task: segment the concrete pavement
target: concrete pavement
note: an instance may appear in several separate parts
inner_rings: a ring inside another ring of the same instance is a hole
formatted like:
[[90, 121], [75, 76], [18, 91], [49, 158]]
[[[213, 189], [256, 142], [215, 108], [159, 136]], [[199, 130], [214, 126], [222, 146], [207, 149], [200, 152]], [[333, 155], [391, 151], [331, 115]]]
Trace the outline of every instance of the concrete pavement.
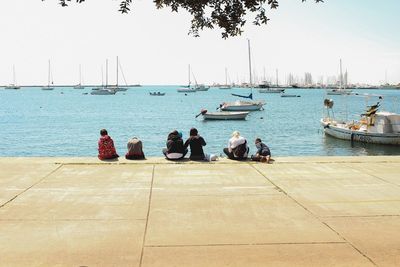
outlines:
[[273, 164], [238, 162], [222, 159], [213, 163], [193, 162], [173, 163], [160, 158], [153, 158], [143, 161], [127, 161], [123, 159], [103, 163], [95, 158], [0, 158], [0, 266], [400, 266], [400, 157], [381, 157], [336, 157], [276, 158]]

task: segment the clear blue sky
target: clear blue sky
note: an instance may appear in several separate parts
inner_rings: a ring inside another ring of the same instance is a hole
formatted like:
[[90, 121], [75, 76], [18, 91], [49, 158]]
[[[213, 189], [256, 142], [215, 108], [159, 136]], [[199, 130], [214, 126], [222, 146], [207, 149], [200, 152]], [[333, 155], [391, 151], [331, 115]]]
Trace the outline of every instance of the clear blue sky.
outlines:
[[100, 69], [106, 58], [110, 58], [110, 81], [115, 80], [115, 56], [119, 54], [128, 83], [157, 84], [185, 84], [187, 80], [187, 64], [191, 64], [197, 79], [204, 83], [224, 82], [224, 68], [227, 66], [231, 80], [248, 81], [247, 58], [247, 37], [252, 41], [254, 70], [262, 77], [264, 68], [268, 77], [273, 77], [278, 68], [281, 82], [289, 72], [302, 78], [305, 72], [311, 72], [314, 77], [337, 75], [340, 57], [352, 82], [365, 82], [378, 84], [384, 81], [386, 70], [389, 83], [400, 83], [400, 30], [398, 26], [399, 0], [328, 0], [319, 5], [310, 0], [302, 4], [301, 0], [281, 1], [279, 9], [268, 11], [271, 20], [267, 26], [256, 27], [248, 23], [242, 36], [225, 40], [221, 39], [219, 30], [201, 32], [201, 38], [188, 37], [190, 16], [184, 12], [172, 13], [167, 9], [157, 11], [152, 1], [134, 1], [132, 14], [122, 15], [118, 13], [118, 1], [108, 0], [88, 1], [82, 5], [72, 4], [67, 8], [61, 8], [56, 0], [36, 1], [0, 1], [0, 24], [2, 28], [2, 42], [0, 70], [0, 85], [12, 82], [12, 65], [15, 64], [18, 84], [45, 84], [47, 80], [47, 59], [52, 59], [54, 82], [58, 84], [75, 84], [78, 79], [78, 65], [82, 64], [84, 81], [88, 83], [101, 83]]

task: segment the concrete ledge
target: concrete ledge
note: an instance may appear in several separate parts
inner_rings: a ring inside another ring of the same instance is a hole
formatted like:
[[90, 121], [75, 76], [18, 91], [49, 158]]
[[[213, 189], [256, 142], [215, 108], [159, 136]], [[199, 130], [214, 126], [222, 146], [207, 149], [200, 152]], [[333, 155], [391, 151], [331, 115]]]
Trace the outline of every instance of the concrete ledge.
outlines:
[[40, 158], [0, 157], [0, 265], [9, 266], [111, 266], [364, 266], [400, 266], [400, 191], [400, 156], [369, 157], [279, 157], [271, 164], [247, 161], [239, 162], [223, 158], [212, 163], [191, 161], [173, 162], [158, 157], [140, 161], [129, 161], [122, 158], [117, 161], [101, 161], [93, 157], [46, 157]]

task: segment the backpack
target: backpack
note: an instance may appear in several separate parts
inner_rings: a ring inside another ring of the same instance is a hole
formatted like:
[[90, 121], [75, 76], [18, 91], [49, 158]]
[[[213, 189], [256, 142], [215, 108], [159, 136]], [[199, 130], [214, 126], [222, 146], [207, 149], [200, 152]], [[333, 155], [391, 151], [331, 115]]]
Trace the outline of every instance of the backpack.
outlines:
[[247, 151], [247, 142], [246, 140], [243, 144], [239, 145], [235, 148], [233, 150], [233, 154], [236, 156], [234, 157], [243, 158], [245, 154]]

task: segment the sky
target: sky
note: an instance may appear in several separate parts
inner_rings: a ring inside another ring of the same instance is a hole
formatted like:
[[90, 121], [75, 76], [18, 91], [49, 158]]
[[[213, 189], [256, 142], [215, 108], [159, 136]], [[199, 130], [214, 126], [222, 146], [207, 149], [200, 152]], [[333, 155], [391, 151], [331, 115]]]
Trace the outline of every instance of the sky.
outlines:
[[311, 72], [315, 81], [339, 74], [339, 59], [343, 60], [343, 70], [348, 70], [350, 82], [380, 84], [386, 82], [400, 84], [400, 29], [397, 16], [400, 9], [400, 0], [377, 1], [373, 0], [326, 0], [322, 5], [310, 0], [301, 4], [301, 0], [281, 1], [278, 10], [268, 10], [269, 25], [254, 26], [249, 19], [242, 35], [223, 40], [219, 29], [202, 31], [198, 38], [188, 35], [191, 17], [186, 11], [182, 10], [178, 13], [172, 13], [169, 8], [157, 10], [151, 0], [134, 0], [131, 12], [125, 16], [118, 12], [118, 0], [87, 0], [82, 4], [72, 4], [66, 8], [61, 7], [56, 0], [28, 0], [8, 1], [2, 0], [0, 4], [1, 47], [0, 52], [0, 84], [13, 83], [13, 65], [15, 65], [17, 83], [21, 85], [47, 85], [48, 60], [51, 60], [54, 84], [77, 84], [79, 79], [79, 65], [81, 64], [84, 84], [102, 84], [101, 67], [105, 68], [105, 59], [109, 60], [109, 82], [116, 83], [116, 57], [118, 55], [127, 83], [178, 85], [188, 83], [188, 63], [198, 83], [224, 83], [226, 67], [231, 82], [245, 82], [249, 80], [247, 45], [247, 39], [251, 40], [253, 70], [258, 78], [274, 79], [277, 68], [280, 83], [284, 83], [287, 75], [292, 72], [295, 77], [303, 78], [305, 72]]

